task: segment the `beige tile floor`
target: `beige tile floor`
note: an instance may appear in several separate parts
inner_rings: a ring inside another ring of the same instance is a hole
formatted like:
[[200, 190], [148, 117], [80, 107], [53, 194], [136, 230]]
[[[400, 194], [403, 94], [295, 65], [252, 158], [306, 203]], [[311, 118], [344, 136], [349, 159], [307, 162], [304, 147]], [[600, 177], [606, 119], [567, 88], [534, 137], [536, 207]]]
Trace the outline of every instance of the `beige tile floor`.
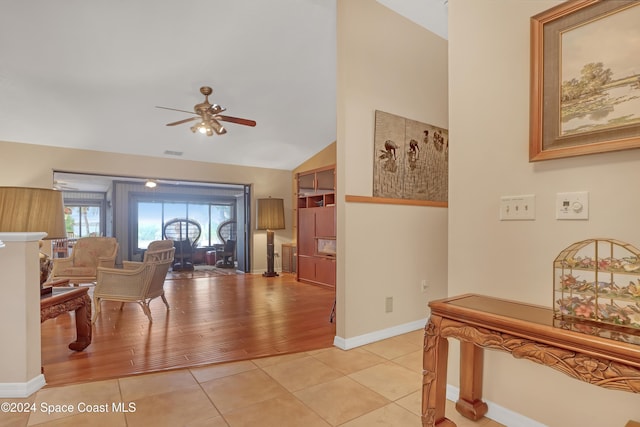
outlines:
[[[0, 413], [0, 426], [132, 426], [289, 427], [367, 427], [375, 425], [391, 427], [420, 427], [422, 342], [422, 331], [416, 331], [347, 351], [331, 348], [268, 358], [204, 366], [59, 387], [43, 388], [28, 399], [0, 399], [32, 408], [31, 412], [20, 414]], [[458, 415], [452, 402], [447, 401], [447, 416], [460, 427], [498, 427], [502, 425], [486, 418], [474, 423]], [[70, 407], [74, 412], [65, 412]]]

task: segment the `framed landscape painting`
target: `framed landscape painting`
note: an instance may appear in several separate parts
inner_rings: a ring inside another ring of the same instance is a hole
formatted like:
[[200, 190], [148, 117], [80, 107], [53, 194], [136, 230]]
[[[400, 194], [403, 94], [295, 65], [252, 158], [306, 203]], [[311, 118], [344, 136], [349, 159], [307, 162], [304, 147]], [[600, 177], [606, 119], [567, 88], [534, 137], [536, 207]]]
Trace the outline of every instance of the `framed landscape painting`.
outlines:
[[531, 18], [531, 95], [529, 161], [535, 161], [635, 148], [640, 147], [640, 56], [637, 51], [640, 40], [640, 2], [629, 0], [606, 1], [596, 0], [582, 0], [565, 2]]
[[447, 129], [405, 118], [381, 111], [375, 111], [373, 197], [440, 202], [448, 202], [448, 161], [449, 139]]

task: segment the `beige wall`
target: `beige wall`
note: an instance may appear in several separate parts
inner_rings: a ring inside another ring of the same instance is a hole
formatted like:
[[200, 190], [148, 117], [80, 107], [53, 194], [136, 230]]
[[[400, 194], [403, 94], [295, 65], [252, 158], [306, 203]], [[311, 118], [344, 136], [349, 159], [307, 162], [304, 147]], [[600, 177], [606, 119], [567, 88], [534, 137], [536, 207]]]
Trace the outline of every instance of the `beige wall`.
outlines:
[[294, 177], [296, 173], [297, 173], [314, 169], [326, 166], [334, 165], [336, 162], [336, 142], [334, 141], [327, 146], [319, 152], [304, 162], [293, 170]]
[[[111, 153], [6, 142], [0, 141], [0, 152], [2, 156], [0, 163], [0, 184], [6, 186], [26, 186], [51, 188], [53, 183], [53, 170], [73, 172], [140, 177], [147, 177], [194, 181], [217, 182], [252, 185], [252, 220], [255, 219], [255, 198], [277, 197], [285, 199], [285, 218], [286, 230], [275, 230], [275, 242], [277, 247], [292, 240], [291, 171], [189, 161], [170, 158], [162, 158], [124, 155]], [[251, 272], [266, 272], [266, 232], [253, 229], [252, 233], [253, 243]]]
[[[375, 110], [380, 110], [448, 129], [447, 102], [447, 42], [372, 0], [350, 0], [337, 2], [337, 160], [338, 208], [337, 336], [346, 340], [411, 324], [420, 328], [428, 315], [427, 300], [446, 296], [447, 276], [447, 208], [375, 204], [345, 203], [345, 195], [372, 196], [374, 123]], [[385, 297], [394, 297], [393, 313], [385, 313]], [[424, 278], [430, 286], [427, 293], [421, 293], [420, 283]]]
[[[547, 0], [449, 0], [449, 124], [451, 143], [450, 153], [449, 254], [449, 295], [475, 292], [548, 306], [552, 305], [552, 261], [563, 248], [576, 241], [596, 237], [612, 237], [640, 246], [640, 229], [637, 225], [640, 199], [635, 196], [640, 168], [640, 150], [586, 156], [535, 163], [528, 163], [529, 99], [529, 17], [560, 3]], [[549, 426], [622, 426], [630, 419], [640, 419], [640, 408], [638, 395], [603, 389], [574, 380], [551, 369], [501, 353], [487, 352], [485, 360], [486, 373], [484, 384], [485, 397], [497, 404]], [[556, 192], [589, 191], [589, 221], [559, 221], [555, 219], [554, 208]], [[536, 194], [536, 221], [500, 222], [498, 218], [500, 195]], [[456, 364], [451, 364], [449, 383], [458, 384]]]

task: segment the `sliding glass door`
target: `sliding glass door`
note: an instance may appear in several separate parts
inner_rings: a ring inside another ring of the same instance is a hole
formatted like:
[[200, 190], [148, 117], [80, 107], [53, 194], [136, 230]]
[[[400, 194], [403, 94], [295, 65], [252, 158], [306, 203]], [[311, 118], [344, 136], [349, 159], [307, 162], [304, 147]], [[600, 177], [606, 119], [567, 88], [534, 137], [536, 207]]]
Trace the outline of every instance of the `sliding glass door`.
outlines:
[[145, 250], [151, 241], [163, 239], [163, 225], [174, 219], [184, 219], [194, 221], [201, 226], [201, 235], [196, 247], [205, 248], [223, 243], [218, 236], [218, 227], [225, 222], [236, 218], [235, 209], [235, 201], [223, 202], [219, 201], [205, 202], [150, 201], [146, 201], [146, 196], [139, 196], [132, 206], [132, 213], [136, 220], [135, 225], [137, 231], [134, 243], [135, 250]]

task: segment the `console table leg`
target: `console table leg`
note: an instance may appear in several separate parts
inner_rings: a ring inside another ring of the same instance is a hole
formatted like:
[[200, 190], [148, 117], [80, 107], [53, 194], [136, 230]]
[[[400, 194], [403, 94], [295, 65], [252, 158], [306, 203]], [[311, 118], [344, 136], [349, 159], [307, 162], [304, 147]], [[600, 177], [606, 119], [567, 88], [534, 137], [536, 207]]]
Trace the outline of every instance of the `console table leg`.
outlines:
[[455, 423], [445, 417], [447, 373], [448, 345], [448, 340], [440, 335], [440, 326], [442, 318], [432, 315], [425, 329], [423, 361], [423, 384], [422, 407], [422, 421], [423, 427], [456, 427]]
[[456, 408], [460, 414], [467, 418], [475, 421], [483, 417], [487, 412], [488, 408], [486, 403], [482, 401], [483, 375], [483, 362], [484, 350], [473, 343], [461, 341], [460, 346], [460, 392], [459, 399], [456, 403]]
[[76, 330], [77, 336], [76, 340], [68, 345], [69, 349], [76, 351], [82, 351], [91, 343], [92, 337], [91, 314], [91, 305], [90, 298], [85, 294], [82, 298], [83, 304], [77, 307], [75, 311]]

